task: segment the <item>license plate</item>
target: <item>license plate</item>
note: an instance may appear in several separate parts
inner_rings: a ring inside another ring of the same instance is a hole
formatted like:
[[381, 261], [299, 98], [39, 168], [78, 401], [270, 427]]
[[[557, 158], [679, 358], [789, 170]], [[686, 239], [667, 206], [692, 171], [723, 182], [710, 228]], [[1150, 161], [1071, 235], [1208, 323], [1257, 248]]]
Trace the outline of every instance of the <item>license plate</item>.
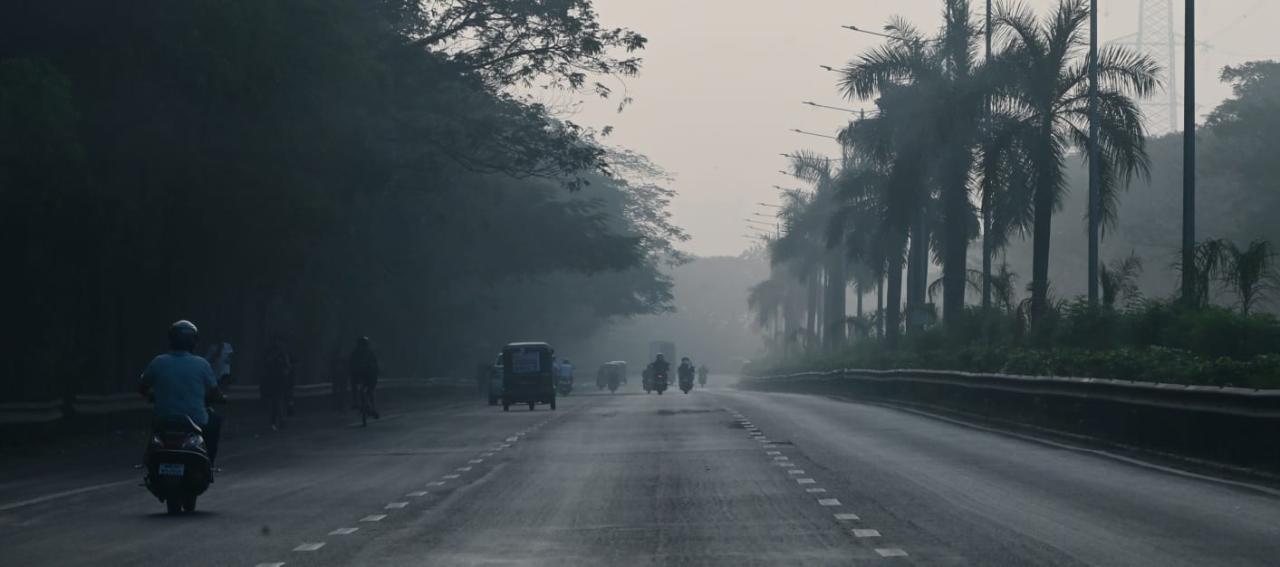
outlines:
[[183, 476], [185, 471], [185, 464], [164, 463], [158, 464], [158, 474], [162, 476]]

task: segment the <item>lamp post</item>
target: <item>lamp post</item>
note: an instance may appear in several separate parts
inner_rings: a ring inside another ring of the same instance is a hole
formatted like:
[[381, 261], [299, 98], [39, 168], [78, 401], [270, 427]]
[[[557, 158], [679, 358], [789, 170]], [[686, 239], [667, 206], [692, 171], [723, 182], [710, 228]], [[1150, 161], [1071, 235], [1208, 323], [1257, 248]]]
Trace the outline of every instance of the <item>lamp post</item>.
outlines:
[[1195, 306], [1197, 293], [1194, 275], [1195, 267], [1195, 256], [1196, 152], [1195, 134], [1196, 130], [1195, 106], [1196, 102], [1195, 79], [1195, 0], [1186, 0], [1185, 28], [1184, 119], [1183, 211], [1182, 228], [1182, 285], [1183, 301], [1189, 306]]
[[1098, 303], [1099, 285], [1100, 251], [1099, 236], [1101, 207], [1100, 198], [1099, 129], [1098, 72], [1098, 21], [1097, 0], [1091, 0], [1090, 12], [1089, 89], [1088, 111], [1089, 115], [1089, 148], [1088, 239], [1088, 267], [1087, 271], [1088, 283], [1087, 287], [1089, 306], [1096, 307]]

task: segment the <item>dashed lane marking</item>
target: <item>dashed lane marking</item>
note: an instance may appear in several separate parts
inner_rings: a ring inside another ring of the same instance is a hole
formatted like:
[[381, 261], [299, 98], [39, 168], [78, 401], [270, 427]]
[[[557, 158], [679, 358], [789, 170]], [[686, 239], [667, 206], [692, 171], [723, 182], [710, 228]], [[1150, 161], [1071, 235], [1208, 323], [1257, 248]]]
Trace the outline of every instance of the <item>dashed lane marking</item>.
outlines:
[[283, 562], [274, 562], [272, 563], [260, 563], [255, 565], [254, 567], [282, 567], [286, 564]]
[[430, 493], [427, 491], [415, 491], [406, 494], [406, 496], [411, 497], [420, 497], [428, 495]]
[[323, 547], [324, 547], [325, 543], [323, 542], [308, 542], [297, 545], [292, 551], [299, 552], [309, 552], [318, 550]]
[[474, 459], [467, 462], [470, 464], [478, 464], [483, 463], [483, 459]]
[[360, 520], [362, 522], [378, 522], [386, 518], [388, 516], [385, 514], [373, 514], [365, 517]]
[[519, 437], [517, 436], [511, 436], [513, 437], [509, 437], [504, 440], [508, 443], [510, 443], [518, 441]]
[[781, 455], [777, 456], [774, 456], [772, 459], [775, 461], [789, 461], [789, 457]]
[[824, 488], [809, 488], [805, 490], [808, 493], [825, 493], [828, 491]]
[[788, 474], [793, 475], [801, 475], [806, 474], [804, 470], [797, 469], [793, 469], [788, 471]]
[[408, 504], [408, 502], [391, 502], [386, 505], [383, 509], [400, 509], [405, 508]]
[[855, 537], [860, 538], [871, 538], [880, 537], [881, 535], [879, 531], [875, 529], [853, 529], [852, 532]]
[[455, 470], [459, 472], [468, 472], [472, 470], [472, 467], [467, 466], [469, 467], [460, 467], [456, 469]]
[[328, 534], [332, 536], [345, 535], [349, 535], [357, 531], [360, 528], [352, 527], [337, 528]]
[[441, 477], [443, 479], [450, 480], [459, 478], [460, 475], [454, 474], [448, 474], [450, 475], [445, 475]]
[[883, 557], [903, 557], [908, 556], [907, 552], [898, 548], [876, 548], [875, 552]]
[[822, 498], [817, 500], [818, 504], [822, 506], [832, 507], [833, 506], [841, 506], [840, 500], [833, 498]]
[[439, 481], [436, 481], [432, 482], [426, 484], [429, 486], [442, 486], [446, 483], [445, 482]]
[[779, 451], [768, 451], [767, 450], [766, 455], [781, 455], [781, 452]]
[[859, 515], [852, 513], [838, 513], [834, 515], [835, 519], [839, 521], [856, 521], [860, 520]]
[[799, 478], [795, 480], [797, 483], [802, 485], [807, 484], [815, 484], [817, 480], [810, 478]]

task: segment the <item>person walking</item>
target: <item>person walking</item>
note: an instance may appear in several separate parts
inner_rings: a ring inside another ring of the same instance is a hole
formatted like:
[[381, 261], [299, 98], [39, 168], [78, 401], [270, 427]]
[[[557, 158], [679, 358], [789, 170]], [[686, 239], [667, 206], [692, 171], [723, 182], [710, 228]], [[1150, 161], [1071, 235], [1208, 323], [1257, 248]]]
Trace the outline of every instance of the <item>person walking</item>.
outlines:
[[266, 406], [269, 415], [271, 429], [277, 431], [283, 424], [289, 375], [291, 371], [290, 358], [284, 347], [282, 340], [276, 337], [272, 342], [265, 354], [263, 368], [263, 373], [260, 383], [260, 397]]

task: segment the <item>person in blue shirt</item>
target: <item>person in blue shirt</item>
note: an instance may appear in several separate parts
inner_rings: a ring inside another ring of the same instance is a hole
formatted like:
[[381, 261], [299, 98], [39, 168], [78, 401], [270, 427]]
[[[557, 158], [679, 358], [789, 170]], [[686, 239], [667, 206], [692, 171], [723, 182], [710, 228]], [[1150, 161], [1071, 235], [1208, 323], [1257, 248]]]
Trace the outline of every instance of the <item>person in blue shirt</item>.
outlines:
[[181, 320], [171, 324], [168, 334], [170, 350], [155, 357], [143, 371], [139, 389], [142, 394], [154, 400], [154, 417], [157, 423], [166, 418], [182, 416], [189, 418], [201, 428], [211, 464], [216, 459], [222, 423], [221, 416], [208, 409], [208, 402], [224, 399], [214, 375], [212, 368], [207, 360], [193, 353], [198, 340], [198, 329], [192, 322]]

